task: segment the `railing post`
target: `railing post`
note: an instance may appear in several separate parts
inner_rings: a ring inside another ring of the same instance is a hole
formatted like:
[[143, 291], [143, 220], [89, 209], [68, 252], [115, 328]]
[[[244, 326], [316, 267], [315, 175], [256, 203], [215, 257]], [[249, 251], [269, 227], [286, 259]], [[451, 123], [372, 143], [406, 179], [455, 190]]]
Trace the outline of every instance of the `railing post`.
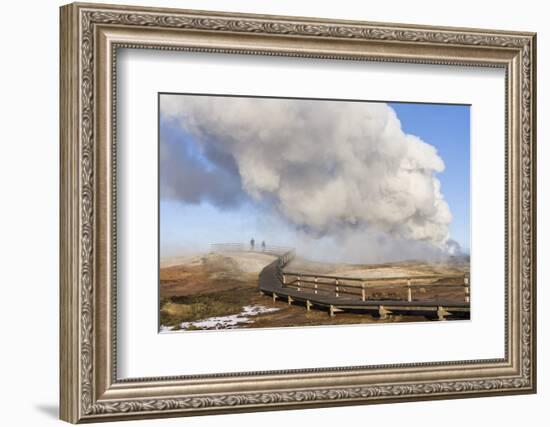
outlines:
[[283, 285], [287, 284], [286, 283], [286, 277], [284, 273], [283, 274]]
[[412, 301], [412, 293], [411, 284], [411, 280], [409, 277], [407, 280], [408, 302], [410, 302]]
[[337, 279], [335, 279], [335, 296], [338, 297], [339, 297], [339, 280]]
[[301, 278], [299, 275], [297, 278], [297, 289], [298, 291], [302, 290], [300, 288], [300, 282]]
[[437, 314], [440, 321], [444, 321], [446, 320], [446, 316], [450, 315], [452, 313], [450, 313], [441, 306], [438, 306]]
[[362, 282], [361, 287], [362, 301], [366, 301], [366, 299], [365, 284], [366, 283]]
[[318, 286], [317, 281], [318, 283], [318, 279], [316, 276], [314, 279], [314, 293], [317, 294], [318, 294]]
[[469, 281], [468, 277], [465, 276], [464, 279], [464, 289], [465, 297], [464, 295], [465, 302], [470, 302], [470, 292]]

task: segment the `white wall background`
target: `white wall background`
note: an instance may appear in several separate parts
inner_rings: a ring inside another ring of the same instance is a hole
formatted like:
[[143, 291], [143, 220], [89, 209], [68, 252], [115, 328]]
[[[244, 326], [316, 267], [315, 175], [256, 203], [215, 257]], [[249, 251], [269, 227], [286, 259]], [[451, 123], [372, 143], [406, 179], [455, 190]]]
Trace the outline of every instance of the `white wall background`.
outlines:
[[[0, 354], [0, 417], [3, 425], [47, 426], [62, 424], [57, 419], [58, 385], [58, 121], [58, 6], [63, 4], [56, 0], [5, 2], [2, 7], [1, 42], [2, 64], [0, 68], [0, 198], [2, 205], [0, 212], [0, 317], [2, 350]], [[549, 235], [550, 198], [545, 192], [550, 173], [543, 165], [550, 161], [550, 150], [544, 142], [549, 136], [550, 125], [539, 119], [538, 138], [539, 244], [538, 303], [539, 395], [484, 398], [459, 400], [216, 416], [195, 418], [129, 422], [123, 425], [164, 425], [211, 426], [237, 424], [241, 426], [271, 426], [308, 424], [322, 426], [350, 423], [382, 425], [405, 422], [410, 427], [436, 423], [449, 427], [475, 425], [488, 421], [502, 427], [531, 423], [541, 425], [550, 405], [550, 378], [547, 367], [550, 350], [550, 337], [545, 336], [550, 317], [544, 303], [550, 296], [545, 286], [550, 272], [545, 258], [550, 251], [550, 243], [542, 238]], [[484, 2], [469, 0], [459, 2], [415, 1], [360, 2], [351, 0], [325, 2], [300, 0], [255, 1], [251, 0], [177, 0], [148, 1], [132, 0], [134, 4], [187, 8], [379, 21], [538, 31], [538, 118], [549, 117], [548, 85], [545, 76], [550, 75], [550, 34], [543, 3], [533, 0]]]

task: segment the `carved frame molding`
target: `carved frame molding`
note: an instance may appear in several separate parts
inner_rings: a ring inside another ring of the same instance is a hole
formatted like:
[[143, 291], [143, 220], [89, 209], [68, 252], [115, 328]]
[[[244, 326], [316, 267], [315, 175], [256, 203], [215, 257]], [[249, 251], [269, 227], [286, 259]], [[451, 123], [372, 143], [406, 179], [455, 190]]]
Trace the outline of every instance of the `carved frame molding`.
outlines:
[[[73, 422], [213, 413], [472, 396], [506, 393], [533, 393], [536, 385], [535, 294], [536, 198], [535, 169], [535, 34], [343, 21], [333, 22], [315, 19], [84, 4], [72, 4], [61, 8], [61, 346], [61, 419]], [[105, 287], [102, 277], [110, 277], [116, 282], [116, 190], [112, 176], [116, 170], [116, 153], [113, 148], [116, 131], [116, 50], [121, 47], [292, 56], [338, 59], [503, 67], [507, 70], [507, 192], [507, 290], [505, 359], [497, 360], [285, 371], [118, 381], [116, 374], [116, 286]], [[239, 387], [241, 383], [271, 376], [275, 379], [271, 387]], [[187, 383], [202, 383], [211, 386], [211, 391], [197, 393], [185, 388]], [[284, 378], [303, 381], [299, 387], [287, 389], [280, 385]], [[334, 378], [349, 374], [349, 384], [343, 386]], [[192, 42], [175, 42], [179, 36], [192, 37]]]

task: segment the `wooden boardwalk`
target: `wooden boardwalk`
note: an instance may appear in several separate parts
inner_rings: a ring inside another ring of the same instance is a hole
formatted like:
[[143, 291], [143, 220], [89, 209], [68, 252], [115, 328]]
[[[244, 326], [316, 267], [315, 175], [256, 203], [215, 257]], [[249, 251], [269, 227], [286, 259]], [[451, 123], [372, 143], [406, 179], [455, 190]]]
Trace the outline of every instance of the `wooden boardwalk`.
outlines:
[[[306, 309], [319, 308], [327, 310], [331, 316], [335, 316], [337, 312], [347, 311], [354, 312], [375, 312], [382, 320], [393, 314], [417, 314], [436, 319], [443, 320], [449, 317], [454, 318], [469, 318], [470, 311], [469, 290], [465, 301], [437, 300], [438, 301], [419, 300], [379, 299], [381, 300], [367, 299], [360, 295], [345, 291], [346, 285], [341, 285], [342, 293], [336, 293], [304, 286], [296, 285], [295, 282], [285, 283], [283, 268], [294, 258], [294, 251], [289, 251], [264, 268], [259, 275], [259, 290], [264, 294], [272, 296], [273, 300], [279, 299], [285, 300], [290, 304], [297, 304], [304, 305]], [[357, 280], [352, 278], [341, 278], [345, 280]], [[296, 275], [299, 273], [287, 273], [286, 274]], [[330, 276], [318, 276], [326, 278]]]

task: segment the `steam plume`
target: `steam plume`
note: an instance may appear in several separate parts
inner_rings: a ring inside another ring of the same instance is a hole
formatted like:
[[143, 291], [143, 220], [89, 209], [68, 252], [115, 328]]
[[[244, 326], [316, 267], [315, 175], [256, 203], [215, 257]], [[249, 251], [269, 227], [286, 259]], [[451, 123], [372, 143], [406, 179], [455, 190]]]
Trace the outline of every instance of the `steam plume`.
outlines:
[[[173, 95], [163, 95], [161, 99], [161, 114], [164, 120], [173, 123], [200, 148], [198, 153], [187, 154], [177, 143], [166, 144], [166, 152], [161, 152], [161, 192], [190, 204], [205, 199], [221, 207], [227, 207], [247, 198], [272, 206], [284, 220], [312, 236], [351, 236], [350, 231], [373, 230], [401, 241], [421, 241], [444, 251], [448, 247], [451, 213], [442, 193], [436, 173], [444, 171], [444, 163], [433, 147], [415, 136], [404, 133], [394, 110], [386, 104], [378, 103]], [[204, 162], [207, 167], [197, 168], [196, 161]]]

